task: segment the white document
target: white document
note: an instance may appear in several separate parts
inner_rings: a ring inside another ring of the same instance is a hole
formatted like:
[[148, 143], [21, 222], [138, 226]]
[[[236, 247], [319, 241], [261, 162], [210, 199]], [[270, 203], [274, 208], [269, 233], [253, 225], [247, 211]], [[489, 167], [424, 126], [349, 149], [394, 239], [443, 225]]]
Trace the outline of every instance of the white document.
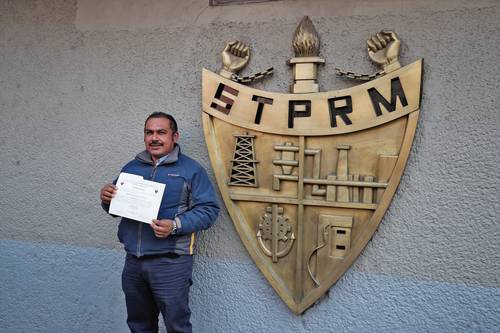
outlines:
[[115, 196], [111, 201], [109, 211], [110, 214], [116, 215], [151, 224], [153, 219], [157, 219], [160, 206], [165, 188], [165, 184], [146, 180], [141, 176], [125, 173], [120, 173], [116, 185], [118, 189]]

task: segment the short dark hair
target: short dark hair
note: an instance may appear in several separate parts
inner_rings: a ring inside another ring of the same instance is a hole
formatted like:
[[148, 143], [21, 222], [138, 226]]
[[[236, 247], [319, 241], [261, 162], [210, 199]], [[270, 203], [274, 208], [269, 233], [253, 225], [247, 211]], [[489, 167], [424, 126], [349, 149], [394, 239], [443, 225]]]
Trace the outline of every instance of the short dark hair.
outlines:
[[178, 130], [177, 123], [173, 116], [169, 114], [162, 112], [152, 112], [147, 118], [144, 124], [144, 127], [146, 127], [146, 125], [149, 119], [154, 118], [164, 118], [169, 120], [170, 126], [171, 129], [173, 133], [176, 133]]

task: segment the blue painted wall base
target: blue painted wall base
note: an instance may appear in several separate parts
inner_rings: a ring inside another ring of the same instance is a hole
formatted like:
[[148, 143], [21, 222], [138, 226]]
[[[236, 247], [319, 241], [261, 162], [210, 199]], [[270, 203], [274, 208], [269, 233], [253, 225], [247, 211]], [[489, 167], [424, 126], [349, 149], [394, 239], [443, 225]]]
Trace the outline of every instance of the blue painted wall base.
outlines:
[[[220, 261], [197, 257], [195, 262], [194, 283], [191, 292], [192, 321], [196, 332], [375, 332], [379, 331], [404, 332], [497, 332], [500, 327], [500, 289], [471, 285], [425, 281], [392, 276], [385, 276], [349, 271], [320, 302], [301, 316], [295, 316], [278, 297], [253, 264], [248, 262]], [[1, 240], [0, 245], [0, 288], [1, 292], [0, 315], [0, 326], [4, 332], [127, 332], [126, 317], [120, 279], [124, 256], [124, 251], [65, 246], [47, 245], [7, 240]]]

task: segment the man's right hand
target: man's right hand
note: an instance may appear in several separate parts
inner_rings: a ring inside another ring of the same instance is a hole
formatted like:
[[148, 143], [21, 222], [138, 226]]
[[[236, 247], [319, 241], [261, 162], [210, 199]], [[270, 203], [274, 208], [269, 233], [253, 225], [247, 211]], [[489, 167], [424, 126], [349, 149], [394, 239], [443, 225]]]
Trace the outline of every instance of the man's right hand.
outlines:
[[110, 204], [111, 201], [115, 194], [116, 194], [117, 188], [115, 185], [111, 184], [106, 184], [101, 190], [101, 192], [100, 197], [102, 202], [106, 204]]

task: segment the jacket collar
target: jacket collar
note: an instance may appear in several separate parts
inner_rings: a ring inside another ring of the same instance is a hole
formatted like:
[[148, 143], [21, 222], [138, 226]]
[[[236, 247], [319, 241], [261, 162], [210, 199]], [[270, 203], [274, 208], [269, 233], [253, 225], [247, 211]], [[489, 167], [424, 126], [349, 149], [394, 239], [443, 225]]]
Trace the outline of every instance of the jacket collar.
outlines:
[[[168, 154], [167, 158], [160, 163], [160, 165], [170, 164], [176, 162], [178, 159], [180, 152], [180, 146], [176, 143], [173, 150]], [[149, 152], [145, 150], [140, 153], [136, 155], [136, 159], [144, 163], [154, 165], [154, 163]]]

